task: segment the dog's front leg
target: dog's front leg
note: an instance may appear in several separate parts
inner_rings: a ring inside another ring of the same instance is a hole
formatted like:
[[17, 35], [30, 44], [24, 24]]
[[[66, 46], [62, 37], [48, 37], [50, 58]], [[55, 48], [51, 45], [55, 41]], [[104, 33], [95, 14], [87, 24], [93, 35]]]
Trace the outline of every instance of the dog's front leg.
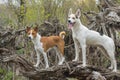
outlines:
[[[83, 59], [82, 63], [83, 62], [82, 66], [85, 67], [86, 65], [86, 40], [83, 36], [83, 38], [78, 38], [78, 40], [80, 44], [80, 46], [82, 50], [82, 61]], [[78, 67], [79, 67], [79, 66], [78, 65]]]
[[47, 55], [47, 53], [43, 52], [42, 51], [44, 59], [45, 60], [46, 68], [49, 68], [48, 60]]
[[80, 50], [78, 46], [77, 41], [73, 39], [74, 40], [75, 52], [75, 59], [71, 61], [79, 61], [79, 54]]
[[83, 42], [81, 42], [82, 54], [83, 65], [81, 66], [85, 67], [86, 65], [86, 46], [85, 41]]
[[35, 52], [36, 50], [37, 58], [37, 62], [35, 66], [34, 64], [34, 67], [38, 67], [40, 63], [40, 54], [38, 50], [36, 48]]
[[[86, 45], [81, 45], [82, 51], [82, 58], [83, 62], [82, 67], [85, 67], [86, 65]], [[81, 65], [76, 66], [79, 67], [81, 67]]]
[[80, 42], [80, 46], [82, 50], [82, 61], [83, 59], [82, 63], [83, 62], [82, 66], [80, 65], [76, 66], [79, 67], [85, 67], [86, 65], [86, 40], [84, 38], [80, 38], [79, 40]]

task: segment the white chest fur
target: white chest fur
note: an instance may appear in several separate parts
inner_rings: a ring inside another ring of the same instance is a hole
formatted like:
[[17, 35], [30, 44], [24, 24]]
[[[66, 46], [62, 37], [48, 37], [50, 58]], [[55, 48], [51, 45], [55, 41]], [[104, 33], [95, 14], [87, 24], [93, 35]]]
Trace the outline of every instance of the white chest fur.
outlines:
[[36, 39], [35, 37], [32, 41], [36, 50], [43, 50], [42, 43], [40, 41], [41, 37], [38, 33], [36, 37]]

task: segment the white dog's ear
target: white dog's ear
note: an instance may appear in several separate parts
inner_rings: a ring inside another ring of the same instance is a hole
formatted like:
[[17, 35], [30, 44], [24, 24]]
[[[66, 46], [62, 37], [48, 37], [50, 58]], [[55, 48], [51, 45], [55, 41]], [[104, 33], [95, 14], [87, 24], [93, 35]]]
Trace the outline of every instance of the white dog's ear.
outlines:
[[76, 12], [76, 14], [75, 14], [77, 18], [80, 18], [81, 14], [81, 12], [79, 8]]
[[71, 13], [72, 15], [72, 8], [70, 8], [69, 10], [68, 17]]

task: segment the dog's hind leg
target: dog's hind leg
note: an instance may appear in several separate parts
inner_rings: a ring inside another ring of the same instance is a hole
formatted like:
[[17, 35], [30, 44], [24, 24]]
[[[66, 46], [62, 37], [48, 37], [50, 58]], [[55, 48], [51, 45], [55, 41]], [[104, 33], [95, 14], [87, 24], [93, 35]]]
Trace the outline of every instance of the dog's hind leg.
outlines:
[[60, 65], [61, 59], [62, 61], [61, 57], [60, 52], [57, 47], [54, 48], [55, 50], [59, 60], [58, 64]]
[[57, 45], [60, 57], [61, 57], [61, 59], [58, 65], [62, 65], [65, 60], [64, 53], [64, 44], [61, 44]]
[[114, 53], [112, 53], [111, 51], [109, 52], [108, 53], [110, 57], [111, 65], [109, 68], [109, 69], [113, 69], [114, 72], [118, 71], [117, 70], [117, 65]]
[[82, 50], [82, 54], [83, 62], [82, 66], [85, 67], [86, 65], [86, 45], [83, 45], [81, 46]]
[[48, 60], [47, 55], [47, 53], [43, 52], [43, 56], [45, 61], [46, 67], [47, 68], [49, 68]]
[[113, 72], [117, 72], [117, 66], [116, 59], [113, 59], [113, 62], [114, 66], [113, 64], [114, 67]]
[[109, 57], [110, 55], [111, 67], [110, 65], [109, 69], [113, 69], [114, 72], [118, 71], [117, 70], [117, 65], [116, 60], [114, 54], [115, 53], [110, 52], [108, 54], [110, 53]]
[[60, 53], [61, 57], [61, 62], [60, 60], [59, 65], [62, 65], [65, 60], [65, 57], [61, 54]]
[[113, 46], [112, 43], [108, 45], [103, 45], [109, 56], [110, 57], [111, 65], [109, 68], [109, 69], [113, 69], [114, 72], [118, 71], [117, 70], [117, 65], [114, 52], [115, 50], [114, 44]]

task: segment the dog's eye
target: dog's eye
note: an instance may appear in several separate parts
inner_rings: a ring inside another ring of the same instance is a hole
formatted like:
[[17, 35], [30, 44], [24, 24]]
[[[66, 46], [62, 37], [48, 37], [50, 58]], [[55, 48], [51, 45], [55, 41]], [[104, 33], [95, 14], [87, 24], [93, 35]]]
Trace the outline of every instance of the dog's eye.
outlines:
[[78, 19], [77, 15], [76, 18]]
[[71, 18], [74, 19], [75, 19], [75, 17]]
[[35, 35], [35, 33], [32, 33], [32, 35]]
[[30, 33], [27, 34], [30, 35]]

